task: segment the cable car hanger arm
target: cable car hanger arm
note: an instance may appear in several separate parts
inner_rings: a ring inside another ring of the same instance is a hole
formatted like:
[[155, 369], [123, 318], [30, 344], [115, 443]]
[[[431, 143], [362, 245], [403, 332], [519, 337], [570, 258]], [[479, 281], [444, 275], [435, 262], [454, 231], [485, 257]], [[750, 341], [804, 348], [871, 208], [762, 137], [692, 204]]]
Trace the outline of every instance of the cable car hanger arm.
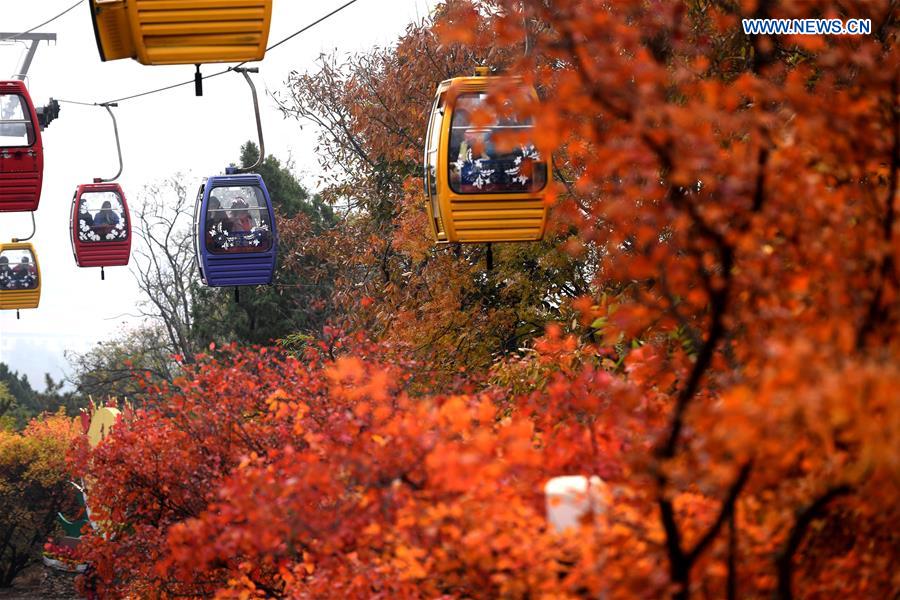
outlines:
[[34, 215], [34, 211], [30, 211], [32, 223], [32, 230], [31, 234], [27, 237], [21, 238], [12, 238], [12, 243], [25, 242], [33, 238], [36, 232], [36, 224]]
[[235, 67], [231, 70], [242, 74], [249, 85], [251, 89], [254, 107], [258, 135], [259, 143], [259, 157], [255, 164], [248, 167], [235, 169], [235, 173], [244, 173], [251, 172], [258, 168], [263, 162], [265, 155], [265, 150], [263, 134], [261, 123], [261, 117], [259, 108], [257, 91], [253, 82], [248, 73], [259, 73], [258, 68], [249, 68]]
[[113, 122], [114, 133], [117, 147], [119, 164], [119, 170], [112, 178], [106, 179], [99, 179], [95, 180], [96, 183], [107, 183], [115, 181], [121, 174], [123, 170], [123, 160], [119, 135], [116, 118], [110, 107], [117, 107], [118, 103], [104, 103], [99, 105], [106, 108]]

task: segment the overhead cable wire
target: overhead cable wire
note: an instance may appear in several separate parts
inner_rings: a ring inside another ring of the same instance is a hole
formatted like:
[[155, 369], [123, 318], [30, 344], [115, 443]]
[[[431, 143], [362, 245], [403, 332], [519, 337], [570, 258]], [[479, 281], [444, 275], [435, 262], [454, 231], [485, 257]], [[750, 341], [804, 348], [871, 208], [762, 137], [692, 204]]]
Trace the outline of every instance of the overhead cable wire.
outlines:
[[349, 0], [348, 2], [310, 24], [301, 29], [267, 48], [267, 51], [274, 49], [320, 23], [343, 10], [359, 0]]
[[[101, 103], [91, 103], [66, 100], [57, 100], [60, 102], [90, 106], [100, 106], [106, 104], [118, 103], [166, 91], [195, 83], [195, 79], [192, 79], [155, 89], [150, 90], [111, 100]], [[331, 17], [359, 1], [360, 0], [348, 0], [347, 2], [297, 31], [266, 48], [267, 53], [312, 28]], [[214, 78], [232, 71], [245, 65], [250, 61], [245, 61], [236, 65], [211, 74], [202, 76], [202, 80]]]
[[58, 19], [82, 4], [86, 0], [80, 0], [57, 15], [46, 21], [23, 32], [4, 38], [0, 38], [0, 41], [15, 40], [22, 36], [29, 34], [42, 27]]
[[[108, 101], [104, 103], [97, 103], [100, 104], [105, 104], [122, 102], [133, 99], [166, 91], [194, 83], [196, 81], [192, 78], [190, 80], [143, 92]], [[206, 75], [202, 77], [203, 80], [210, 79], [222, 75], [231, 71], [235, 67], [231, 67], [212, 74]]]

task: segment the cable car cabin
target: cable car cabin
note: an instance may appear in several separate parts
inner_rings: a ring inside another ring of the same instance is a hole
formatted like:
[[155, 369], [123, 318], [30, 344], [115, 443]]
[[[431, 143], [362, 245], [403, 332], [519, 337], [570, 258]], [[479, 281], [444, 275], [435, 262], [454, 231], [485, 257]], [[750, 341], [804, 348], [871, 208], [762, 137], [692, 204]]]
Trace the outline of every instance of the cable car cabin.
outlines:
[[514, 78], [476, 76], [447, 79], [438, 86], [426, 136], [425, 171], [426, 211], [437, 242], [495, 242], [534, 241], [542, 239], [546, 224], [547, 209], [544, 204], [545, 190], [548, 178], [547, 161], [537, 150], [532, 141], [533, 126], [530, 119], [521, 119], [514, 114], [511, 101], [499, 102], [499, 94], [492, 99], [493, 90], [504, 90], [518, 97], [528, 95], [537, 100], [535, 91]]
[[131, 228], [130, 215], [124, 193], [118, 183], [92, 183], [78, 186], [73, 197], [70, 216], [70, 237], [76, 264], [80, 267], [99, 267], [122, 266], [129, 264], [131, 245]]
[[0, 244], [0, 310], [38, 308], [41, 290], [41, 285], [39, 264], [33, 246], [29, 243], [19, 242]]
[[89, 0], [96, 41], [103, 61], [132, 58], [145, 65], [186, 64], [254, 61], [263, 60], [268, 39], [273, 0]]
[[0, 212], [21, 211], [37, 211], [41, 193], [43, 169], [43, 151], [38, 118], [24, 82], [17, 81], [0, 81]]
[[195, 254], [203, 283], [212, 287], [263, 285], [272, 284], [278, 249], [274, 215], [269, 195], [262, 178], [256, 174], [211, 176], [201, 186], [195, 207], [194, 222], [194, 242]]

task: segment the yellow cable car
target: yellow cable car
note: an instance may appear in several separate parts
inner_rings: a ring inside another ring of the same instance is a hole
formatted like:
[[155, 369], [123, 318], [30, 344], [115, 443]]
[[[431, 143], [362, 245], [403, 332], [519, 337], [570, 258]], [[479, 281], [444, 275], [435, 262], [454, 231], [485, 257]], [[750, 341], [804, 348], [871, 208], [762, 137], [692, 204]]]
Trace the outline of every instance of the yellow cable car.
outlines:
[[37, 308], [39, 304], [41, 291], [41, 284], [39, 264], [33, 247], [30, 243], [18, 242], [0, 244], [0, 310], [25, 309]]
[[424, 164], [428, 219], [437, 242], [485, 243], [542, 240], [546, 226], [547, 208], [544, 202], [548, 180], [547, 161], [532, 144], [533, 125], [530, 119], [521, 119], [515, 115], [512, 99], [526, 95], [537, 101], [536, 92], [514, 77], [487, 76], [487, 68], [479, 68], [473, 77], [459, 77], [444, 81], [438, 86], [427, 131]]
[[272, 0], [89, 0], [97, 44], [102, 61], [133, 58], [145, 65], [188, 64], [253, 61], [264, 58], [271, 23]]

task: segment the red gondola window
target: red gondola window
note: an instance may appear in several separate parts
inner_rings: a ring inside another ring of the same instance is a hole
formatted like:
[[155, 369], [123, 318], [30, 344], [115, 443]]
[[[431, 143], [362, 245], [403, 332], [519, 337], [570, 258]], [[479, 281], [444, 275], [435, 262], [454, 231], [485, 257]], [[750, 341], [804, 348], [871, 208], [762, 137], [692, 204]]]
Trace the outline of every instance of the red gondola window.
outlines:
[[205, 224], [205, 240], [207, 250], [213, 254], [246, 253], [266, 252], [270, 250], [273, 242], [272, 229], [267, 206], [261, 189], [256, 186], [229, 186], [212, 188], [207, 205]]
[[448, 158], [449, 185], [454, 192], [464, 194], [507, 193], [536, 193], [545, 187], [547, 179], [546, 163], [531, 141], [533, 125], [529, 119], [521, 119], [512, 113], [508, 106], [498, 111], [491, 105], [486, 93], [469, 93], [460, 95], [452, 112]]
[[23, 290], [34, 289], [38, 288], [39, 278], [34, 257], [29, 249], [8, 249], [0, 252], [0, 290]]
[[78, 208], [78, 234], [80, 242], [121, 242], [128, 239], [129, 231], [127, 220], [127, 216], [122, 199], [118, 193], [113, 191], [82, 192]]
[[24, 97], [18, 94], [0, 94], [0, 147], [28, 147], [33, 145], [35, 141], [34, 125]]

